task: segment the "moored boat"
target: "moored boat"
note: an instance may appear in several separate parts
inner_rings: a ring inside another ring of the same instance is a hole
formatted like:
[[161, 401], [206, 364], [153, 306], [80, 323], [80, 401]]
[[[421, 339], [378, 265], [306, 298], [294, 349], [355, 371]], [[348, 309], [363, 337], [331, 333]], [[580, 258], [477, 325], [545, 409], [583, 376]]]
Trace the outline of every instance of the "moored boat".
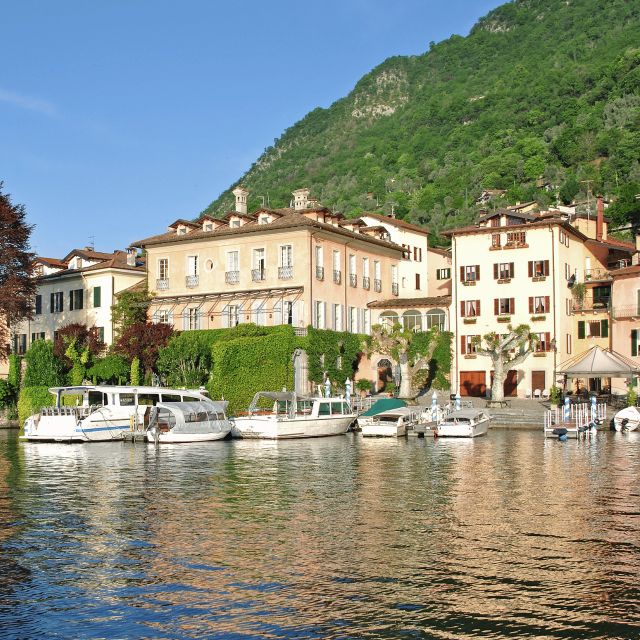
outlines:
[[617, 412], [614, 417], [613, 422], [615, 431], [621, 432], [622, 431], [637, 431], [640, 427], [640, 410], [634, 406], [627, 407]]
[[344, 397], [317, 397], [299, 396], [294, 392], [268, 392], [262, 391], [255, 394], [246, 414], [236, 416], [233, 420], [232, 436], [242, 438], [261, 438], [272, 439], [318, 437], [345, 434], [357, 417]]
[[[152, 408], [160, 402], [210, 402], [209, 398], [200, 391], [154, 387], [142, 387], [99, 385], [81, 385], [83, 386], [55, 387], [48, 390], [55, 398], [55, 405], [42, 408], [40, 412], [25, 419], [23, 440], [32, 441], [67, 442], [92, 442], [116, 440], [122, 439], [124, 432], [137, 428], [147, 429]], [[71, 395], [77, 404], [71, 406], [65, 405], [63, 399]]]
[[224, 438], [231, 432], [231, 424], [226, 415], [227, 402], [208, 401], [191, 402], [159, 403], [152, 410], [147, 431], [147, 440], [152, 443], [187, 443], [219, 440]]
[[362, 416], [358, 417], [358, 421], [363, 437], [401, 437], [406, 435], [408, 430], [416, 423], [419, 417], [419, 412], [407, 406], [402, 406], [388, 409], [362, 419]]
[[459, 437], [472, 438], [486, 434], [489, 427], [490, 417], [483, 409], [461, 409], [453, 411], [438, 424], [433, 429], [434, 436], [443, 437]]

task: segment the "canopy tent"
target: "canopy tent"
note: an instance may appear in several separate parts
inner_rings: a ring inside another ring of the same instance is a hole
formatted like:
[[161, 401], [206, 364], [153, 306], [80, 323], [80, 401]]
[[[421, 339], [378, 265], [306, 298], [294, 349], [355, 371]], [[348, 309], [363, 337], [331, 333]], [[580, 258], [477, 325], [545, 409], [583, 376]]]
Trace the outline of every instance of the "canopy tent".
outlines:
[[631, 377], [640, 373], [640, 365], [628, 358], [614, 351], [595, 346], [589, 350], [570, 359], [559, 365], [557, 372], [571, 378], [616, 378]]
[[385, 398], [377, 400], [366, 412], [361, 414], [361, 417], [367, 417], [377, 415], [383, 412], [402, 407], [406, 407], [407, 402], [394, 398]]

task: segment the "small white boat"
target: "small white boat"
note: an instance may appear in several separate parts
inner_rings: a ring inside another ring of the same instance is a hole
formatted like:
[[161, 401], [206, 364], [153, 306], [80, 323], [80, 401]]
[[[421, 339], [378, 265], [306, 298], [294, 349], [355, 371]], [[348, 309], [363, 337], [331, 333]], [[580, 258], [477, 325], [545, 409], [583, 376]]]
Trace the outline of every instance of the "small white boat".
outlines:
[[407, 430], [413, 426], [418, 421], [419, 413], [410, 407], [399, 407], [397, 408], [388, 410], [366, 418], [359, 417], [358, 422], [364, 437], [401, 437], [407, 435]]
[[635, 431], [639, 429], [640, 425], [640, 410], [636, 407], [627, 407], [616, 413], [614, 417], [614, 425], [615, 431], [621, 432], [622, 431]]
[[232, 436], [242, 438], [261, 438], [272, 439], [318, 437], [345, 434], [357, 416], [345, 398], [306, 397], [300, 396], [293, 392], [257, 392], [246, 414], [237, 416], [233, 419]]
[[[71, 387], [56, 387], [48, 390], [55, 398], [55, 406], [43, 407], [40, 412], [25, 419], [23, 440], [32, 441], [67, 442], [93, 442], [119, 440], [124, 437], [124, 432], [136, 429], [147, 429], [152, 408], [159, 403], [184, 402], [210, 402], [209, 398], [200, 391], [154, 387], [143, 387], [96, 385]], [[66, 406], [63, 399], [67, 396], [72, 396], [76, 403], [72, 406]]]
[[160, 403], [152, 409], [147, 432], [147, 440], [151, 443], [189, 443], [219, 440], [224, 438], [231, 432], [231, 422], [227, 419], [226, 412], [227, 402], [210, 401], [190, 402]]
[[479, 409], [462, 409], [453, 411], [438, 424], [433, 429], [434, 436], [441, 437], [460, 437], [471, 438], [487, 434], [490, 420], [490, 416], [483, 410]]

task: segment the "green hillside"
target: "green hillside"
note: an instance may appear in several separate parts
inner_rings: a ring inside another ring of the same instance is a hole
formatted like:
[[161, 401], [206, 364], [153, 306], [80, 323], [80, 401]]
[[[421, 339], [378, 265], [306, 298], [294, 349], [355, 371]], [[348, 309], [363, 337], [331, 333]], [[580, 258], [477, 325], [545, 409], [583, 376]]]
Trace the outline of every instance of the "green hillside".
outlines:
[[[428, 226], [435, 231], [467, 223], [476, 217], [475, 199], [484, 188], [508, 189], [503, 203], [537, 199], [542, 205], [581, 197], [588, 188], [618, 200], [610, 212], [619, 221], [640, 220], [639, 202], [633, 197], [640, 192], [640, 3], [627, 0], [517, 0], [499, 7], [480, 20], [467, 37], [454, 36], [438, 44], [431, 43], [429, 52], [419, 56], [390, 58], [361, 79], [350, 94], [327, 109], [317, 108], [285, 132], [238, 181], [249, 188], [256, 208], [267, 195], [271, 206], [288, 206], [292, 189], [308, 186], [322, 203], [352, 216], [366, 210], [393, 208], [398, 216]], [[227, 190], [205, 210], [215, 214], [231, 208], [233, 198]]]

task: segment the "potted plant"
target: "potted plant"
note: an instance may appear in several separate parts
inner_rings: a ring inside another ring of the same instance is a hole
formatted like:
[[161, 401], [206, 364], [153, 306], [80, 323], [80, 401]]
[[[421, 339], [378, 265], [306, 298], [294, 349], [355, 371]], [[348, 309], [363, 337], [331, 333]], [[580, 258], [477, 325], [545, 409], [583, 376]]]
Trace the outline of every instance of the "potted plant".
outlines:
[[550, 389], [550, 394], [549, 398], [550, 402], [550, 408], [557, 408], [559, 404], [561, 397], [561, 391], [559, 387], [554, 384]]
[[387, 382], [385, 385], [385, 392], [389, 394], [390, 397], [394, 397], [396, 392], [396, 384], [393, 382]]
[[372, 383], [370, 380], [362, 378], [362, 379], [357, 380], [356, 384], [356, 388], [360, 393], [361, 397], [366, 397], [369, 392], [371, 391], [372, 387]]
[[635, 407], [637, 404], [638, 395], [636, 389], [631, 383], [627, 388], [628, 389], [627, 398], [627, 407]]

